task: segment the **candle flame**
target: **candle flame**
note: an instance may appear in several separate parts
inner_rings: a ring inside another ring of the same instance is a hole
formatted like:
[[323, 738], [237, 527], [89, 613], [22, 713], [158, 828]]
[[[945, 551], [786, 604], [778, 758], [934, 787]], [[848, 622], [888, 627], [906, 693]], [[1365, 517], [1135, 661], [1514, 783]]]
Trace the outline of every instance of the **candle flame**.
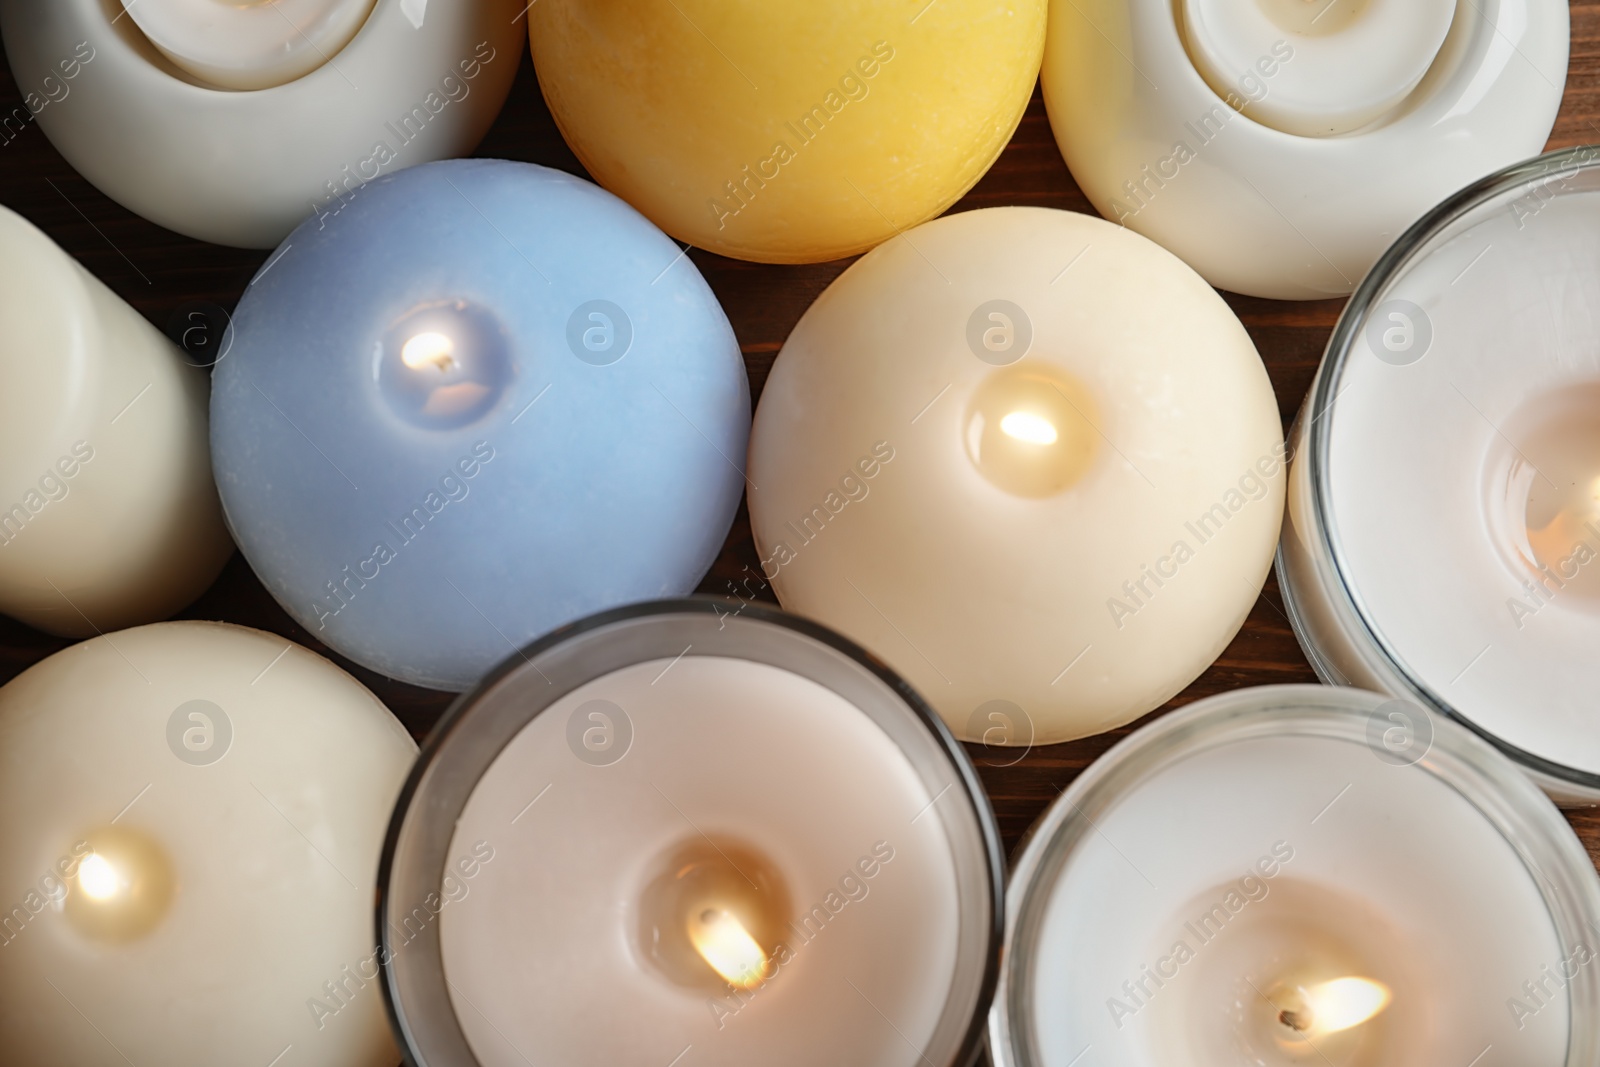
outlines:
[[1058, 438], [1057, 428], [1045, 418], [1032, 413], [1018, 410], [1011, 412], [1003, 417], [1000, 424], [1001, 431], [1015, 439], [1040, 446], [1054, 444]]
[[751, 988], [763, 982], [768, 975], [769, 960], [762, 948], [735, 916], [719, 908], [707, 908], [692, 916], [688, 924], [689, 937], [695, 949], [710, 966], [730, 984], [741, 989]]
[[454, 347], [453, 342], [449, 337], [441, 333], [429, 331], [412, 336], [403, 346], [401, 354], [402, 362], [410, 369], [420, 369], [431, 366], [442, 372], [450, 369], [454, 362], [452, 355]]
[[1299, 1012], [1287, 1010], [1280, 1013], [1279, 1019], [1286, 1025], [1309, 1036], [1328, 1034], [1350, 1029], [1367, 1021], [1383, 1011], [1391, 1001], [1391, 993], [1385, 985], [1373, 980], [1356, 977], [1342, 977], [1338, 979], [1303, 988], [1304, 1010]]
[[79, 884], [85, 894], [90, 898], [97, 901], [106, 901], [117, 895], [123, 889], [123, 881], [117, 869], [103, 856], [92, 852], [80, 862], [78, 873]]

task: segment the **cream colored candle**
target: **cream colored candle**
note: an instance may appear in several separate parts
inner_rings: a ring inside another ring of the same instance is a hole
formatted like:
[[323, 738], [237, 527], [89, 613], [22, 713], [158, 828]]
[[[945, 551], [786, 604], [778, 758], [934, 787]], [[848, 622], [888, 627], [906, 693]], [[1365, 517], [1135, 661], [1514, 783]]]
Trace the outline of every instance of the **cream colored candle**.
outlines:
[[211, 1067], [223, 1063], [317, 1067], [392, 1067], [398, 1057], [388, 1033], [376, 984], [371, 911], [378, 856], [391, 805], [416, 751], [404, 729], [368, 691], [329, 662], [275, 635], [217, 623], [173, 622], [119, 632], [68, 648], [30, 669], [0, 690], [0, 1026], [7, 1061], [38, 1067]]
[[172, 0], [121, 0], [126, 13], [156, 48], [177, 66], [214, 87], [242, 90], [269, 88], [298, 78], [325, 64], [347, 44], [369, 16], [376, 0]]
[[80, 637], [169, 617], [209, 587], [232, 551], [210, 472], [206, 411], [210, 384], [205, 371], [188, 366], [166, 337], [21, 217], [0, 207], [0, 320], [7, 325], [0, 346], [0, 611], [53, 634]]
[[1203, 671], [1232, 639], [1254, 602], [1271, 563], [1282, 511], [1284, 446], [1271, 384], [1246, 332], [1219, 297], [1190, 269], [1151, 242], [1096, 218], [1046, 209], [998, 208], [953, 215], [910, 231], [852, 265], [818, 300], [792, 332], [769, 377], [754, 424], [749, 465], [751, 521], [763, 568], [785, 607], [842, 630], [904, 673], [961, 736], [994, 744], [1053, 742], [1107, 730], [1159, 706]]

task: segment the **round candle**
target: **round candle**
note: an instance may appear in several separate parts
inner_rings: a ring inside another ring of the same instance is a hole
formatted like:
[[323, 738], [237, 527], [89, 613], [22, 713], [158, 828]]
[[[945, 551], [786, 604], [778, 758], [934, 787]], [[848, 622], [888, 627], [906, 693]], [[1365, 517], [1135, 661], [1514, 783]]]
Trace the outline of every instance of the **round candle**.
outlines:
[[719, 0], [688, 0], [660, 6], [545, 0], [527, 12], [535, 67], [550, 111], [587, 171], [675, 237], [722, 254], [761, 262], [816, 262], [856, 254], [945, 210], [976, 182], [999, 154], [1019, 122], [1036, 81], [1045, 33], [1045, 0], [956, 0], [896, 7], [839, 0], [801, 5], [730, 5]]
[[9, 336], [0, 354], [0, 611], [53, 634], [80, 637], [164, 618], [186, 606], [210, 585], [232, 552], [211, 475], [207, 442], [207, 380], [159, 331], [20, 216], [0, 207], [0, 315]]
[[1210, 665], [1243, 623], [1270, 566], [1283, 500], [1283, 440], [1270, 382], [1243, 326], [1199, 276], [1152, 243], [1092, 217], [1047, 209], [1001, 208], [962, 213], [927, 224], [863, 257], [824, 292], [790, 335], [765, 386], [752, 437], [750, 514], [763, 570], [786, 607], [833, 625], [885, 658], [926, 693], [958, 736], [999, 744], [1060, 741], [1109, 729], [1157, 707]]
[[[1437, 58], [1457, 11], [1454, 0], [1185, 0], [1182, 5], [1186, 45], [1197, 70], [1220, 98], [1235, 92], [1240, 76], [1261, 73], [1255, 66], [1265, 58], [1274, 71], [1269, 91], [1244, 105], [1244, 114], [1264, 125], [1301, 136], [1327, 136], [1352, 131], [1393, 110], [1419, 83]], [[1274, 63], [1275, 49], [1279, 59], [1288, 52], [1290, 61]]]
[[[468, 699], [417, 771], [396, 816], [379, 915], [394, 952], [387, 987], [416, 1064], [667, 1063], [692, 1047], [695, 1061], [709, 1065], [855, 1063], [894, 1067], [958, 1067], [976, 1052], [987, 994], [1000, 859], [986, 804], [960, 748], [903, 684], [831, 633], [749, 605], [737, 614], [708, 601], [644, 605], [580, 624], [511, 660]], [[412, 904], [431, 892], [449, 900], [436, 931], [405, 926]]]
[[0, 878], [5, 894], [0, 921], [0, 1029], [16, 1062], [107, 1067], [131, 1063], [200, 1067], [242, 1060], [340, 1067], [391, 1067], [397, 1056], [383, 1019], [371, 933], [371, 902], [385, 819], [416, 750], [403, 728], [367, 690], [327, 661], [275, 635], [217, 623], [161, 623], [93, 639], [45, 659], [0, 689]]
[[1237, 691], [1198, 702], [1137, 732], [1080, 776], [1037, 825], [1017, 865], [1008, 900], [1008, 945], [991, 1021], [992, 1058], [999, 1067], [1066, 1067], [1093, 1047], [1095, 1062], [1120, 1067], [1213, 1067], [1217, 1065], [1387, 1067], [1450, 1063], [1558, 1067], [1590, 1061], [1599, 1049], [1600, 985], [1594, 972], [1593, 929], [1600, 920], [1600, 881], [1580, 842], [1552, 805], [1506, 761], [1467, 731], [1402, 702], [1355, 690], [1286, 685]]
[[1449, 203], [1448, 210], [1406, 236], [1345, 315], [1308, 404], [1306, 461], [1296, 465], [1292, 529], [1284, 548], [1284, 579], [1302, 639], [1323, 675], [1407, 695], [1460, 716], [1497, 739], [1564, 797], [1600, 800], [1600, 739], [1593, 728], [1593, 696], [1600, 673], [1593, 651], [1600, 631], [1600, 365], [1591, 317], [1577, 293], [1600, 280], [1594, 212], [1600, 204], [1600, 172], [1591, 149], [1533, 162]]
[[327, 62], [348, 43], [370, 14], [376, 0], [175, 0], [121, 0], [126, 13], [156, 48], [176, 65], [210, 85], [243, 91], [268, 88], [299, 78]]
[[1395, 237], [1440, 200], [1496, 170], [1541, 151], [1560, 108], [1568, 58], [1570, 17], [1566, 0], [1510, 0], [1464, 7], [1453, 0], [1118, 0], [1099, 5], [1053, 0], [1040, 82], [1055, 137], [1074, 179], [1099, 212], [1172, 250], [1218, 288], [1273, 299], [1319, 299], [1348, 295]]
[[443, 689], [465, 689], [502, 658], [537, 635], [596, 609], [694, 588], [718, 552], [740, 499], [749, 417], [748, 385], [736, 340], [713, 294], [683, 251], [628, 206], [592, 184], [538, 166], [482, 160], [427, 165], [376, 181], [335, 220], [308, 220], [264, 266], [234, 313], [232, 351], [216, 370], [213, 405], [215, 466], [227, 515], [246, 558], [287, 611], [332, 648], [391, 677]]

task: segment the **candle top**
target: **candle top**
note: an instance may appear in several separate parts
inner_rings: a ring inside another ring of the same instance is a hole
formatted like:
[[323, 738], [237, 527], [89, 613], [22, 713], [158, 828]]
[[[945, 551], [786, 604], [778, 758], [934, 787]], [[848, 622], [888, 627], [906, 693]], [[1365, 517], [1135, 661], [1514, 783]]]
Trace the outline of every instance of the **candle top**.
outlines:
[[1218, 95], [1242, 108], [1246, 115], [1267, 126], [1300, 136], [1329, 136], [1356, 130], [1392, 110], [1418, 85], [1438, 55], [1458, 9], [1454, 0], [1183, 0], [1182, 18], [1185, 43], [1197, 70]]
[[1541, 172], [1530, 186], [1494, 196], [1423, 240], [1370, 304], [1330, 382], [1333, 410], [1315, 424], [1325, 445], [1308, 450], [1338, 571], [1360, 613], [1405, 675], [1439, 701], [1522, 752], [1580, 773], [1600, 776], [1600, 734], [1593, 729], [1594, 696], [1600, 672], [1600, 488], [1600, 328], [1587, 293], [1600, 286], [1600, 194], [1587, 171], [1553, 184]]
[[354, 37], [374, 7], [375, 0], [122, 0], [123, 9], [151, 43], [177, 66], [210, 86], [235, 90], [258, 90], [280, 85], [299, 78], [329, 62]]

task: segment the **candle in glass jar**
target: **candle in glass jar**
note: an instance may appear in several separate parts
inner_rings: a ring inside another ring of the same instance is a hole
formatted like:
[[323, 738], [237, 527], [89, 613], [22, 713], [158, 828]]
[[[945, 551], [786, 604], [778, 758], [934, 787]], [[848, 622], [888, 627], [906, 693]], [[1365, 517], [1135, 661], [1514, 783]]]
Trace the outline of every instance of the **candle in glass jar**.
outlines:
[[[751, 607], [736, 615], [710, 602], [667, 602], [620, 610], [539, 643], [484, 682], [421, 763], [398, 813], [379, 912], [394, 959], [388, 986], [416, 1063], [486, 1065], [670, 1062], [690, 1048], [702, 1064], [959, 1065], [975, 1050], [991, 952], [990, 884], [999, 871], [984, 804], [960, 749], [858, 652], [816, 627]], [[447, 899], [437, 931], [408, 928], [413, 902], [432, 891]]]
[[206, 407], [209, 389], [205, 371], [189, 365], [166, 337], [23, 218], [0, 207], [0, 313], [9, 338], [0, 352], [0, 611], [52, 634], [80, 637], [164, 618], [186, 606], [210, 585], [232, 552], [210, 471]]
[[384, 824], [416, 748], [402, 727], [367, 690], [327, 661], [275, 635], [218, 623], [172, 622], [117, 632], [69, 648], [30, 668], [0, 690], [0, 1032], [15, 1062], [108, 1067], [130, 1063], [199, 1067], [244, 1060], [342, 1067], [392, 1067], [397, 1056], [383, 1019], [370, 927], [371, 901]]
[[850, 266], [810, 308], [784, 345], [765, 387], [752, 434], [750, 515], [763, 571], [786, 607], [840, 628], [905, 673], [963, 738], [1010, 745], [1057, 742], [1110, 729], [1156, 708], [1209, 666], [1241, 626], [1267, 574], [1280, 525], [1284, 475], [1281, 424], [1266, 371], [1243, 327], [1213, 290], [1177, 259], [1143, 238], [1086, 215], [1035, 208], [998, 208], [956, 214], [907, 232]]
[[1354, 690], [1300, 686], [1243, 690], [1201, 701], [1134, 734], [1081, 776], [1042, 820], [1017, 866], [1009, 904], [1008, 955], [990, 1024], [993, 1058], [1000, 1067], [1066, 1067], [1093, 1047], [1096, 1062], [1121, 1067], [1212, 1067], [1220, 1063], [1394, 1067], [1420, 1063], [1548, 1067], [1587, 1062], [1600, 1046], [1593, 1024], [1600, 1012], [1593, 929], [1600, 918], [1600, 882], [1582, 846], [1555, 808], [1504, 759], [1463, 729], [1401, 702]]
[[121, 0], [125, 12], [158, 50], [176, 65], [210, 85], [233, 90], [264, 89], [296, 79], [326, 63], [348, 43], [370, 14], [376, 0], [247, 0], [242, 4], [219, 0]]

